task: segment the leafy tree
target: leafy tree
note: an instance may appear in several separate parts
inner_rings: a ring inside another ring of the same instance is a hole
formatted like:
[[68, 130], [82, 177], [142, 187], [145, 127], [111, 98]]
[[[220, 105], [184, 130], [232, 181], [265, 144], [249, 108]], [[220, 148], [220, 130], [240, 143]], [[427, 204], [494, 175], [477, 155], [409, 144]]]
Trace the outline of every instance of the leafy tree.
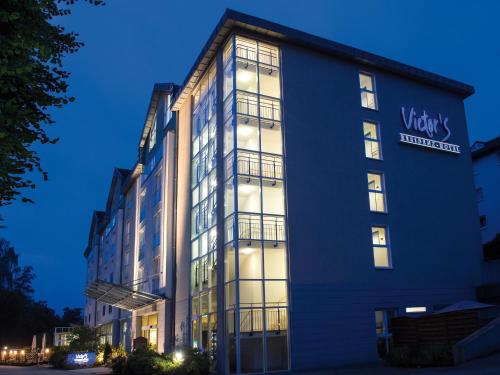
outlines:
[[49, 307], [45, 301], [36, 301], [32, 298], [33, 292], [32, 281], [35, 277], [31, 266], [20, 268], [19, 263], [19, 256], [9, 242], [4, 239], [0, 239], [0, 347], [6, 345], [29, 346], [33, 335], [51, 331], [57, 326], [64, 326], [72, 323], [77, 324], [81, 323], [81, 309], [65, 307], [62, 319]]
[[26, 296], [31, 296], [33, 292], [32, 283], [35, 276], [31, 266], [21, 268], [18, 263], [18, 255], [8, 241], [4, 239], [0, 239], [0, 289], [20, 292], [22, 294]]
[[99, 333], [97, 329], [93, 327], [83, 326], [75, 327], [72, 332], [71, 337], [69, 341], [69, 349], [72, 351], [97, 351], [100, 343], [99, 340]]
[[63, 309], [62, 322], [63, 326], [68, 326], [74, 324], [79, 325], [83, 324], [82, 309], [83, 308], [73, 308], [66, 307]]
[[[58, 139], [49, 137], [45, 129], [46, 125], [54, 123], [50, 113], [50, 108], [60, 108], [75, 99], [67, 95], [68, 85], [67, 80], [70, 73], [64, 70], [63, 63], [64, 56], [75, 53], [83, 44], [74, 32], [68, 32], [61, 26], [55, 23], [55, 18], [71, 14], [69, 7], [77, 0], [1, 0], [0, 5], [0, 206], [11, 203], [21, 192], [24, 188], [35, 188], [33, 181], [24, 176], [27, 172], [38, 171], [46, 181], [48, 174], [42, 167], [39, 156], [32, 146], [36, 142], [47, 144], [56, 143]], [[97, 6], [104, 3], [99, 0], [84, 0]], [[22, 196], [22, 202], [33, 202], [30, 198]]]

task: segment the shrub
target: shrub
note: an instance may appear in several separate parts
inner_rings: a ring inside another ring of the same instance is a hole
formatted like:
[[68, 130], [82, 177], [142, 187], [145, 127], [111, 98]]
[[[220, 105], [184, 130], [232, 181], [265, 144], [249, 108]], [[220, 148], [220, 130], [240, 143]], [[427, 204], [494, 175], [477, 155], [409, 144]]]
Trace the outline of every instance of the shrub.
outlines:
[[410, 345], [394, 348], [386, 355], [385, 360], [387, 364], [391, 366], [410, 367], [450, 366], [453, 365], [453, 357], [452, 346], [448, 344], [429, 344], [427, 345]]
[[139, 348], [126, 357], [120, 355], [115, 358], [112, 365], [113, 374], [118, 375], [140, 375], [144, 374], [159, 375], [209, 375], [210, 361], [207, 354], [194, 349], [183, 349], [184, 358], [181, 362], [174, 360], [173, 353], [166, 355], [160, 354], [148, 348]]
[[50, 364], [54, 367], [59, 369], [66, 368], [66, 361], [67, 355], [69, 352], [66, 348], [60, 347], [56, 347], [52, 349], [52, 352], [49, 358], [49, 364]]
[[104, 346], [103, 355], [103, 362], [106, 363], [111, 359], [112, 349], [111, 345], [108, 343], [107, 342]]

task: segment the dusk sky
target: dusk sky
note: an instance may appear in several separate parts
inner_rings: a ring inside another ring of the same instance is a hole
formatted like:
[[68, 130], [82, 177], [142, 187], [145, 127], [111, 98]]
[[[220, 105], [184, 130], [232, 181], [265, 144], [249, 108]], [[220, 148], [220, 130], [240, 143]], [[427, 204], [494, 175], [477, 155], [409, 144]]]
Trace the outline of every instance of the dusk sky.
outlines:
[[390, 58], [473, 85], [477, 93], [465, 101], [470, 141], [486, 140], [500, 135], [500, 123], [497, 112], [500, 101], [500, 44], [499, 1], [493, 1], [334, 1], [249, 0], [227, 1], [107, 0], [107, 6], [99, 7], [82, 4], [74, 7], [73, 15], [62, 20], [66, 28], [78, 32], [86, 45], [76, 54], [66, 59], [66, 68], [71, 72], [70, 91], [77, 101], [61, 110], [53, 111], [56, 124], [51, 126], [50, 135], [62, 138], [58, 144], [38, 147], [44, 167], [49, 173], [50, 181], [38, 184], [36, 191], [26, 191], [27, 195], [35, 200], [35, 204], [14, 203], [1, 211], [7, 228], [0, 230], [0, 235], [10, 241], [21, 255], [21, 264], [33, 266], [37, 277], [34, 283], [37, 299], [47, 300], [50, 306], [59, 311], [65, 306], [83, 306], [86, 268], [83, 252], [87, 244], [92, 211], [104, 209], [114, 167], [131, 168], [136, 160], [138, 142], [154, 82], [169, 82], [182, 83], [204, 44], [227, 7]]

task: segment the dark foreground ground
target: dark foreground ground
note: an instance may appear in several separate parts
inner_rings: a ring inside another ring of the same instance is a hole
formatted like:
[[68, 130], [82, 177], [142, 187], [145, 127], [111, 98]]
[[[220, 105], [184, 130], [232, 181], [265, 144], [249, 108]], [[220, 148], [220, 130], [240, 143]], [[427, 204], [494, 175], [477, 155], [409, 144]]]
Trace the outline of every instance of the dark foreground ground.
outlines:
[[[500, 375], [500, 353], [494, 355], [467, 363], [460, 366], [452, 367], [448, 367], [417, 369], [410, 369], [385, 367], [381, 364], [374, 364], [363, 366], [312, 372], [305, 372], [297, 373], [297, 375], [376, 375]], [[52, 369], [47, 366], [18, 367], [4, 366], [0, 366], [0, 375], [33, 375], [67, 375], [71, 374], [76, 375], [84, 374], [88, 375], [97, 374], [110, 374], [110, 370], [105, 368], [94, 368], [78, 370], [65, 371]]]

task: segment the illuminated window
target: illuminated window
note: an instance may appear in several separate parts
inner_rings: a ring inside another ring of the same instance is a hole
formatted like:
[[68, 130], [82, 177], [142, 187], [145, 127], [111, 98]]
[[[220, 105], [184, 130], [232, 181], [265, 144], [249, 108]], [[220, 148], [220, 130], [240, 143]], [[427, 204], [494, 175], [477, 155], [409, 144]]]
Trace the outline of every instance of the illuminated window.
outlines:
[[145, 219], [146, 213], [146, 190], [145, 190], [141, 193], [140, 198], [140, 214], [139, 221], [141, 222]]
[[364, 73], [360, 73], [359, 75], [361, 102], [362, 107], [377, 110], [377, 102], [374, 76]]
[[377, 173], [367, 173], [369, 197], [370, 209], [373, 212], [386, 212], [385, 195], [385, 190], [384, 183], [383, 174]]
[[405, 313], [423, 313], [427, 312], [427, 308], [425, 307], [406, 307], [405, 311], [407, 312]]
[[379, 226], [372, 226], [372, 239], [373, 251], [374, 263], [375, 267], [380, 268], [391, 268], [391, 258], [390, 253], [389, 242], [387, 236], [387, 228]]
[[166, 127], [172, 117], [171, 104], [171, 95], [167, 95], [165, 99], [165, 122], [164, 126]]
[[377, 123], [365, 121], [363, 123], [364, 138], [365, 152], [365, 157], [373, 159], [382, 159], [380, 138], [379, 131], [379, 127]]
[[149, 138], [149, 150], [150, 150], [155, 146], [156, 140], [156, 126], [157, 120], [156, 113], [155, 115], [152, 122], [151, 127]]

